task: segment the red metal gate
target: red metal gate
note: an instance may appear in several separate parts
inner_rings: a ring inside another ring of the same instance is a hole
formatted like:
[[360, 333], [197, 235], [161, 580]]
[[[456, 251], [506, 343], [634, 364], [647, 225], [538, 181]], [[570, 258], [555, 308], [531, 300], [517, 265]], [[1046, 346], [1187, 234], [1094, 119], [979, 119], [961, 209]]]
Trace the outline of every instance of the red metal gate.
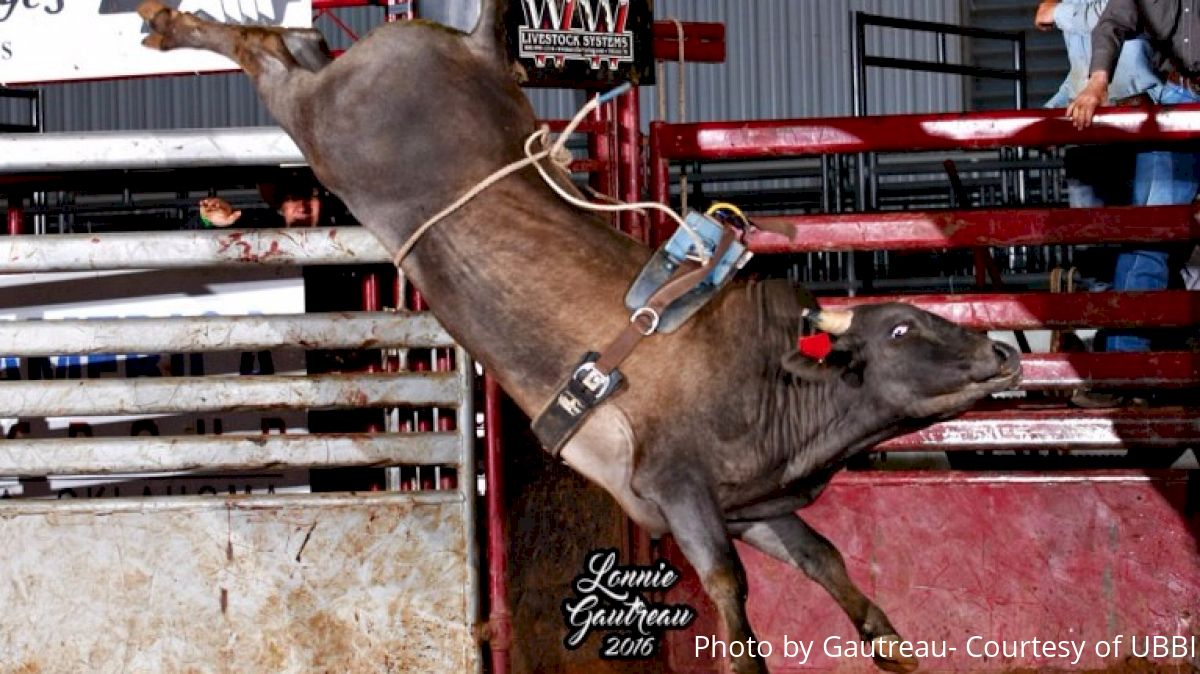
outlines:
[[[904, 637], [955, 648], [924, 658], [925, 671], [1086, 670], [1153, 660], [1175, 672], [1199, 662], [1195, 635], [1200, 635], [1200, 522], [1195, 471], [1051, 471], [1051, 458], [1072, 451], [1128, 448], [1145, 456], [1200, 446], [1200, 411], [1195, 400], [1180, 406], [1100, 411], [994, 402], [957, 419], [884, 443], [880, 451], [997, 450], [1047, 457], [1043, 469], [1026, 472], [845, 472], [803, 516], [842, 550], [852, 577], [885, 609]], [[668, 202], [668, 163], [864, 152], [980, 149], [996, 147], [1195, 139], [1200, 131], [1200, 106], [1182, 106], [1165, 112], [1108, 111], [1087, 131], [1076, 131], [1057, 110], [651, 125], [651, 187], [655, 200]], [[779, 233], [759, 233], [750, 244], [759, 253], [941, 249], [1064, 243], [1197, 241], [1200, 235], [1193, 206], [1147, 208], [978, 210], [771, 216], [755, 219]], [[1138, 293], [909, 295], [904, 300], [974, 328], [998, 330], [1194, 326], [1200, 321], [1200, 296], [1185, 291]], [[749, 614], [759, 636], [775, 648], [767, 660], [773, 671], [875, 671], [870, 659], [848, 655], [858, 636], [833, 602], [801, 573], [740, 546], [750, 578]], [[1023, 355], [1026, 390], [1070, 389], [1085, 385], [1192, 388], [1200, 384], [1200, 354], [1180, 353], [1044, 353]], [[668, 642], [671, 669], [680, 672], [717, 672], [720, 661], [697, 647], [697, 637], [718, 634], [710, 610], [685, 634], [672, 634]], [[1010, 654], [1005, 645], [1034, 639], [1081, 644], [1080, 656], [1060, 659], [1030, 645]], [[708, 605], [693, 577], [671, 600]], [[897, 298], [822, 298], [827, 307]], [[794, 650], [797, 639], [816, 644], [809, 658]], [[664, 240], [666, 222], [655, 221], [653, 241]], [[667, 557], [684, 562], [668, 542]]]

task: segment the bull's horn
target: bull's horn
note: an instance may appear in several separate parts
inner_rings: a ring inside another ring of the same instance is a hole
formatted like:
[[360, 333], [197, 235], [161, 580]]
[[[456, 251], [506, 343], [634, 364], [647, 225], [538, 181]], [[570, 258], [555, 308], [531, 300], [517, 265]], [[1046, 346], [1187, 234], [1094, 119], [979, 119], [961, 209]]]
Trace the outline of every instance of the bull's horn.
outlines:
[[835, 310], [803, 309], [801, 315], [818, 329], [834, 335], [840, 335], [846, 332], [850, 328], [854, 315], [852, 311], [842, 310]]

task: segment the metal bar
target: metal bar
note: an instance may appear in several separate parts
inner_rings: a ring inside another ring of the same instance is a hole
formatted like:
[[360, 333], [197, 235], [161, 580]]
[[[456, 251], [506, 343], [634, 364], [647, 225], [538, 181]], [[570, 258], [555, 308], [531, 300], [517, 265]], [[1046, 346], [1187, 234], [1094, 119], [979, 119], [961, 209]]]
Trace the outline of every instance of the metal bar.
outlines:
[[56, 475], [101, 475], [144, 472], [212, 471], [321, 466], [379, 466], [405, 464], [435, 464], [460, 466], [462, 458], [458, 433], [413, 434], [209, 435], [163, 437], [148, 436], [97, 438], [10, 439], [4, 441], [0, 453], [0, 474], [21, 477]]
[[759, 253], [785, 253], [840, 250], [918, 250], [932, 248], [954, 248], [1120, 242], [1184, 242], [1200, 239], [1200, 226], [1194, 217], [1196, 211], [1192, 205], [1143, 207], [1112, 207], [1093, 209], [987, 209], [960, 211], [905, 212], [768, 216], [753, 218], [762, 229], [750, 238], [750, 248]]
[[1066, 329], [1080, 327], [1109, 328], [1188, 327], [1200, 324], [1200, 292], [1176, 291], [1143, 292], [988, 294], [879, 296], [864, 298], [829, 297], [819, 299], [822, 307], [843, 308], [863, 304], [896, 301], [908, 303], [939, 315], [958, 324], [974, 329]]
[[0, 272], [32, 272], [131, 269], [169, 269], [191, 267], [260, 265], [296, 266], [305, 265], [387, 263], [392, 259], [373, 234], [363, 227], [339, 228], [267, 229], [222, 231], [125, 232], [119, 233], [43, 236], [0, 237]]
[[385, 3], [380, 0], [312, 0], [311, 6], [314, 11], [320, 11], [343, 8], [371, 6], [385, 6]]
[[[670, 174], [667, 161], [662, 154], [658, 145], [661, 130], [666, 126], [666, 122], [658, 121], [650, 122], [650, 183], [651, 199], [666, 206], [671, 207], [670, 194]], [[650, 213], [651, 225], [651, 245], [656, 247], [666, 240], [669, 236], [667, 216], [656, 209]]]
[[1156, 408], [1143, 410], [1130, 409], [1110, 410], [1013, 410], [1001, 412], [969, 412], [954, 420], [939, 423], [919, 431], [894, 438], [878, 445], [875, 450], [886, 451], [922, 450], [955, 451], [1017, 449], [1022, 450], [1111, 450], [1129, 448], [1175, 448], [1200, 444], [1200, 408]]
[[237, 129], [171, 130], [129, 132], [82, 132], [0, 137], [0, 172], [13, 173], [70, 170], [84, 170], [256, 166], [307, 163], [298, 147], [281, 129], [273, 126]]
[[[690, 62], [720, 63], [726, 60], [725, 24], [717, 22], [682, 22], [684, 38], [683, 60]], [[652, 51], [655, 59], [674, 62], [679, 56], [678, 34], [674, 22], [666, 21], [655, 21], [652, 25]]]
[[352, 349], [408, 346], [433, 347], [453, 345], [453, 340], [429, 313], [405, 313], [341, 312], [319, 314], [257, 316], [213, 316], [197, 317], [0, 321], [0, 354], [15, 356], [51, 356], [67, 354], [152, 353], [179, 353], [223, 350], [246, 351], [283, 347]]
[[928, 72], [1011, 80], [1019, 82], [1024, 74], [1016, 70], [965, 65], [931, 61], [875, 56], [864, 56], [864, 65], [868, 66]]
[[454, 373], [434, 372], [410, 372], [406, 373], [328, 374], [301, 376], [263, 375], [248, 376], [234, 375], [121, 379], [37, 380], [4, 382], [0, 387], [0, 417], [180, 413], [201, 413], [223, 411], [254, 411], [283, 408], [352, 408], [406, 405], [436, 405], [450, 407], [459, 404], [462, 395]]
[[[634, 88], [626, 94], [618, 97], [614, 103], [616, 107], [619, 173], [619, 198], [626, 203], [641, 202], [642, 179], [640, 118], [638, 89]], [[623, 211], [619, 214], [623, 230], [637, 240], [644, 242], [649, 242], [649, 233], [645, 216], [631, 211]]]
[[504, 476], [501, 440], [501, 419], [500, 399], [503, 394], [494, 378], [485, 374], [484, 385], [484, 401], [486, 457], [485, 462], [488, 561], [489, 567], [488, 597], [491, 608], [488, 620], [492, 672], [507, 674], [511, 670], [509, 653], [512, 643], [511, 615], [508, 600], [508, 555], [506, 523], [507, 512], [504, 506]]
[[23, 234], [23, 221], [22, 196], [15, 194], [8, 195], [8, 207], [6, 213], [7, 234], [11, 237]]
[[1107, 353], [1058, 353], [1026, 354], [1022, 356], [1022, 389], [1070, 389], [1088, 386], [1110, 387], [1114, 388], [1131, 387], [1142, 389], [1191, 387], [1200, 385], [1200, 354], [1180, 352], [1111, 352]]
[[899, 152], [965, 149], [988, 149], [1006, 146], [1042, 147], [1069, 144], [1100, 144], [1120, 142], [1162, 142], [1189, 140], [1200, 136], [1200, 103], [1159, 109], [1103, 108], [1090, 128], [1077, 130], [1060, 110], [1027, 110], [801, 119], [728, 121], [662, 125], [658, 147], [665, 158], [672, 160], [719, 160], [866, 152]]
[[[470, 624], [477, 624], [481, 620], [479, 600], [483, 592], [481, 588], [481, 562], [479, 558], [476, 503], [479, 498], [476, 465], [476, 413], [474, 396], [476, 377], [475, 363], [465, 349], [456, 346], [454, 357], [456, 369], [453, 375], [458, 392], [456, 428], [460, 444], [460, 468], [457, 472], [457, 493], [461, 501], [465, 545], [464, 560], [467, 578], [465, 602], [465, 612]], [[474, 674], [482, 673], [482, 658], [477, 658], [473, 670]], [[494, 674], [504, 674], [508, 673], [494, 670]]]
[[864, 26], [873, 26], [952, 34], [969, 37], [1002, 40], [1015, 40], [1022, 36], [1021, 31], [1004, 31], [971, 27], [954, 24], [919, 20], [888, 16], [859, 13]]
[[340, 508], [361, 510], [364, 506], [393, 504], [423, 506], [440, 506], [458, 504], [462, 499], [461, 494], [444, 491], [414, 491], [409, 492], [333, 493], [276, 494], [245, 496], [223, 495], [219, 496], [199, 495], [135, 498], [89, 499], [12, 499], [0, 503], [0, 513], [18, 514], [22, 516], [39, 515], [59, 516], [71, 514], [108, 514], [131, 513], [137, 514], [208, 510], [233, 511], [269, 511], [283, 508], [324, 510]]

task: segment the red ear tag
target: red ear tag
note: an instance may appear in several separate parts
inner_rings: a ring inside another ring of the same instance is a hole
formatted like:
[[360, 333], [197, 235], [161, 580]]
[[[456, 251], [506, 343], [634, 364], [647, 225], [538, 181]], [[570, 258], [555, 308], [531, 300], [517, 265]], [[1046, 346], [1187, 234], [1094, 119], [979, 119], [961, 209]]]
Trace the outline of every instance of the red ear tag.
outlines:
[[815, 333], [817, 334], [798, 338], [797, 347], [800, 353], [808, 357], [819, 361], [824, 359], [832, 351], [832, 341], [828, 333], [824, 332]]

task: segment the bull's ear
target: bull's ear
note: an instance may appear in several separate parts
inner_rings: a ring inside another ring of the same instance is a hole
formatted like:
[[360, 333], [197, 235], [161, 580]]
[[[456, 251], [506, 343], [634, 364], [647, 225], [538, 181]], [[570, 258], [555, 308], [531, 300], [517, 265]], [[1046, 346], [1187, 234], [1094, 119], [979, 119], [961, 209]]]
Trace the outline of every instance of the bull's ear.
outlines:
[[504, 17], [508, 4], [507, 0], [480, 0], [480, 9], [478, 18], [475, 26], [468, 38], [468, 42], [473, 52], [484, 58], [493, 60], [498, 64], [506, 64], [508, 59], [505, 43], [506, 39]]
[[828, 378], [834, 370], [823, 361], [817, 360], [796, 350], [788, 353], [781, 358], [781, 365], [784, 370], [805, 381], [817, 381]]
[[855, 352], [847, 349], [840, 349], [836, 347], [824, 359], [817, 360], [798, 351], [789, 352], [781, 360], [782, 368], [803, 381], [816, 382], [826, 381], [834, 377], [839, 377], [851, 386], [857, 387], [862, 385], [865, 364], [856, 357]]

